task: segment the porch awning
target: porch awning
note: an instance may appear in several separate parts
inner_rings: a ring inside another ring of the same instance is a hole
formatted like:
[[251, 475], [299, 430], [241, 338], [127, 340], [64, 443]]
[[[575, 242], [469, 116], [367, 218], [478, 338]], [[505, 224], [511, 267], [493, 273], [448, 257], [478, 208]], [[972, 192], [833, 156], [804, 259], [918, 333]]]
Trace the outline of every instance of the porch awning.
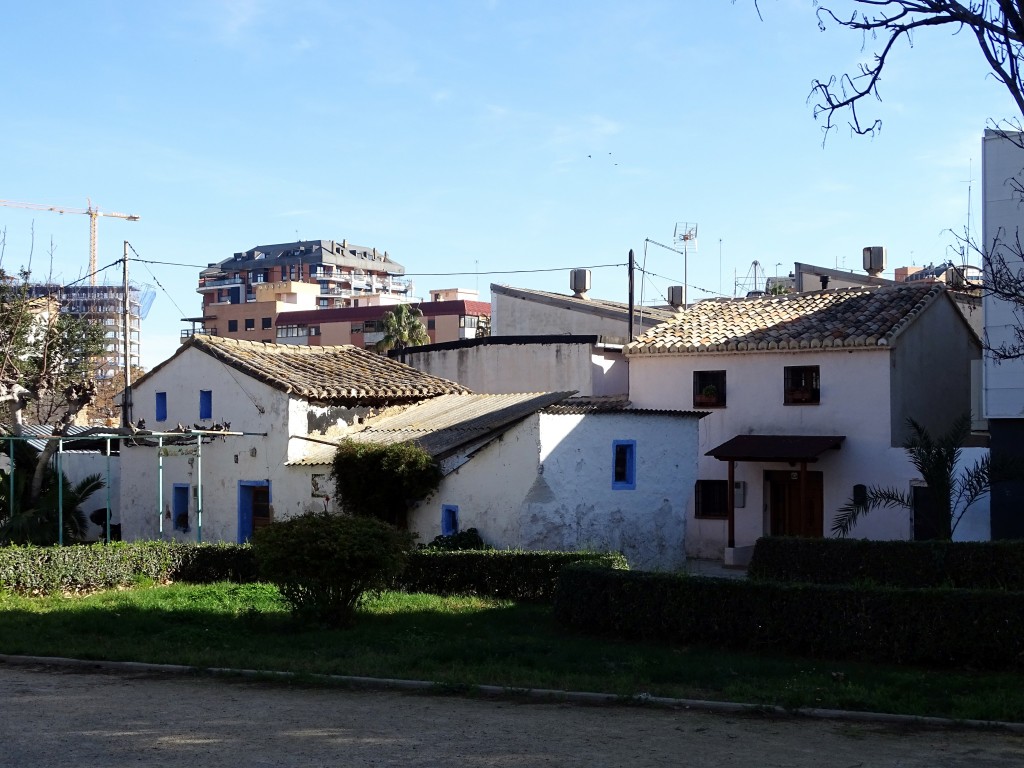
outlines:
[[827, 450], [840, 448], [846, 436], [768, 435], [738, 435], [704, 454], [723, 461], [782, 462], [814, 462]]

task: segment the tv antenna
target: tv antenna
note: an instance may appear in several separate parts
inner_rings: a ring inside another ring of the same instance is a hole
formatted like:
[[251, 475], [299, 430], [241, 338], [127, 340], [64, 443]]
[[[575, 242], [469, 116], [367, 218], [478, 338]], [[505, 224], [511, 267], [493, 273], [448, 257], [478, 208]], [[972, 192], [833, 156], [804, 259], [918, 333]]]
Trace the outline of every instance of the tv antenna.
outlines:
[[677, 222], [674, 229], [673, 238], [673, 244], [681, 248], [684, 259], [683, 304], [684, 308], [687, 304], [688, 274], [688, 255], [691, 250], [695, 255], [697, 252], [697, 223]]

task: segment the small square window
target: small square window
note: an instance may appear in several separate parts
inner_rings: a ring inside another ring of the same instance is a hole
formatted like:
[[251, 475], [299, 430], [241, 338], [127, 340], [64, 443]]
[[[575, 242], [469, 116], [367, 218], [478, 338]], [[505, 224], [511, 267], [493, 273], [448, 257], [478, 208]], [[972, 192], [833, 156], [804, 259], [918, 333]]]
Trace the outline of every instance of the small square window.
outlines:
[[246, 318], [244, 322], [244, 327], [246, 331], [255, 330], [255, 318]]
[[726, 407], [726, 371], [721, 370], [713, 371], [694, 371], [693, 378], [693, 404], [695, 408], [718, 407]]
[[228, 320], [228, 331], [229, 333], [238, 331], [238, 320]]
[[636, 442], [632, 440], [615, 440], [613, 444], [613, 457], [612, 490], [634, 490], [636, 486], [635, 460], [636, 456]]
[[261, 320], [261, 328], [264, 330], [271, 329], [272, 325], [272, 317], [263, 317]]
[[728, 514], [728, 480], [697, 480], [695, 488], [695, 517], [700, 518], [726, 518]]
[[819, 366], [786, 366], [784, 370], [784, 405], [808, 405], [820, 403], [820, 371]]

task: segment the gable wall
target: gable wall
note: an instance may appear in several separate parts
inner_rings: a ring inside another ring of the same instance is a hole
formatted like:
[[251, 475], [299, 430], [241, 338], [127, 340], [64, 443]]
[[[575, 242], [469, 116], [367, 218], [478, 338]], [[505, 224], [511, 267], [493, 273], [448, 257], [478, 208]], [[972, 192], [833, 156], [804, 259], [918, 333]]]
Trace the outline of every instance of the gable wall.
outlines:
[[980, 345], [971, 336], [958, 309], [943, 298], [929, 306], [898, 338], [891, 360], [892, 445], [902, 447], [909, 435], [907, 419], [911, 417], [928, 429], [933, 436], [944, 434], [954, 419], [970, 410], [972, 402], [971, 379], [971, 362], [981, 358]]
[[[538, 414], [517, 425], [444, 479], [437, 493], [414, 510], [409, 526], [426, 542], [440, 533], [441, 505], [458, 505], [461, 531], [476, 526], [486, 542], [499, 548], [548, 549], [592, 549], [624, 552], [633, 568], [677, 569], [684, 564], [685, 509], [688, 491], [696, 476], [696, 419], [657, 415], [613, 414], [566, 415]], [[612, 440], [636, 440], [636, 490], [612, 490]]]

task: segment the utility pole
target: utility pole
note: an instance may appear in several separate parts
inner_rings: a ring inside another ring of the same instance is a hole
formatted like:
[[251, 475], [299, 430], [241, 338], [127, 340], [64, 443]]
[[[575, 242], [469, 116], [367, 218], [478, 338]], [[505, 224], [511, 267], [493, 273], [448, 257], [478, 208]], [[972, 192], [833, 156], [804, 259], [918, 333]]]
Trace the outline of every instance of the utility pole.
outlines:
[[628, 312], [629, 316], [628, 321], [629, 325], [627, 343], [631, 343], [634, 339], [634, 252], [632, 248], [629, 250], [628, 267]]
[[124, 241], [123, 246], [123, 324], [123, 337], [125, 386], [122, 403], [122, 426], [126, 428], [130, 427], [132, 423], [132, 378], [130, 350], [131, 346], [130, 336], [131, 326], [130, 298], [128, 272], [128, 241]]

